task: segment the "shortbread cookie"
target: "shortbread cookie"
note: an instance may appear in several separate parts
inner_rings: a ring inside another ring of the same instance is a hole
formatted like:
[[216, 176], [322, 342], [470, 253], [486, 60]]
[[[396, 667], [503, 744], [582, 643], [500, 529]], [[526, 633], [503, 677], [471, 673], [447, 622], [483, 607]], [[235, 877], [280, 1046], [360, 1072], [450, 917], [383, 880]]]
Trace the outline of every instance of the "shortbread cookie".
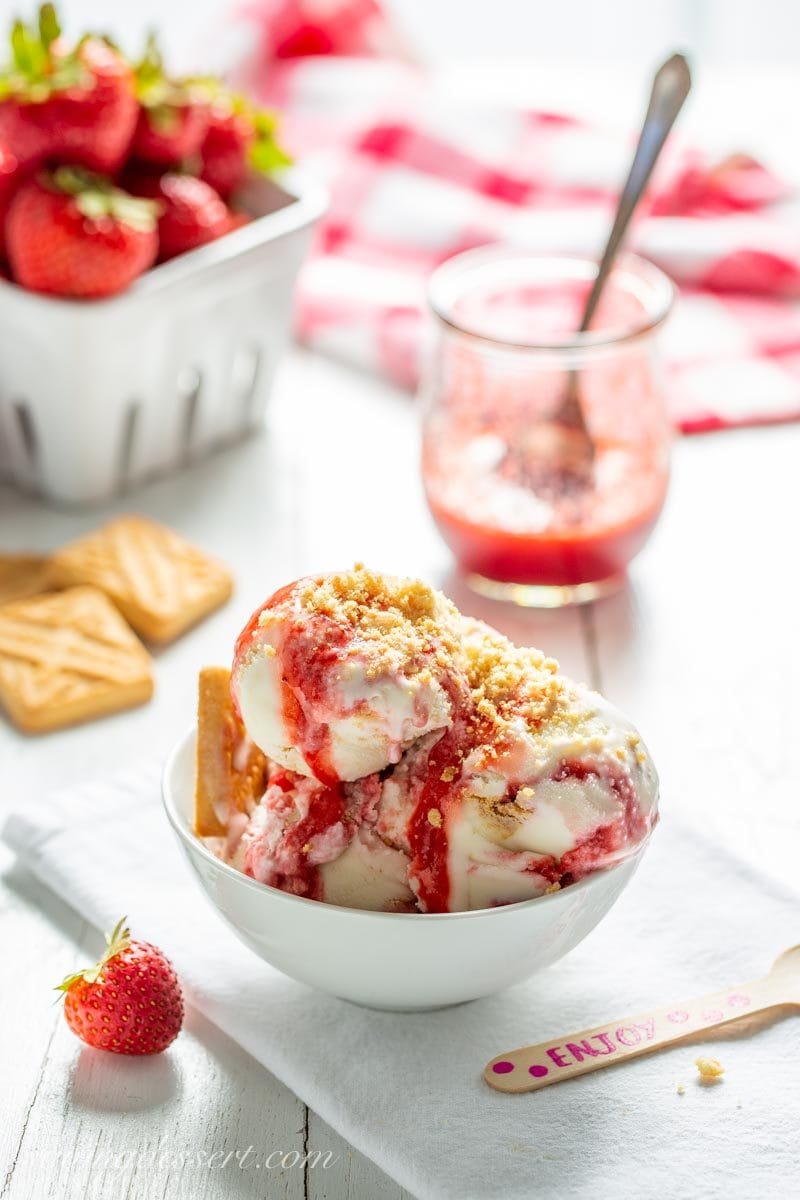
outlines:
[[23, 554], [0, 554], [0, 605], [13, 602], [46, 591], [50, 585], [50, 559], [44, 556]]
[[233, 708], [230, 692], [230, 671], [219, 666], [202, 669], [199, 679], [195, 830], [199, 836], [223, 836], [227, 832], [231, 815], [239, 812], [250, 813], [266, 789], [268, 761], [261, 751], [248, 739], [241, 723]]
[[92, 587], [76, 587], [57, 593], [30, 598], [0, 607], [0, 701], [17, 727], [28, 733], [44, 732], [141, 704], [151, 698], [153, 687], [150, 656], [105, 594]]
[[170, 529], [143, 517], [124, 516], [65, 546], [53, 555], [53, 578], [62, 585], [91, 584], [108, 594], [135, 630], [147, 640], [158, 643], [169, 642], [226, 601], [232, 591], [232, 578], [224, 568]]

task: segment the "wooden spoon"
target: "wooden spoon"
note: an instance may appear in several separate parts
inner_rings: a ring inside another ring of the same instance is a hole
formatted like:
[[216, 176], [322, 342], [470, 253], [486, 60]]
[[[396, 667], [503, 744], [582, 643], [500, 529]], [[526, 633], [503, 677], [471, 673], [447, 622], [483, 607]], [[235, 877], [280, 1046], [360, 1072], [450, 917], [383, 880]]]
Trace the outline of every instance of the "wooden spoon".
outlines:
[[647, 1053], [682, 1040], [701, 1031], [713, 1029], [755, 1013], [774, 1008], [800, 1009], [800, 944], [782, 953], [766, 977], [689, 1001], [615, 1021], [545, 1042], [516, 1049], [496, 1057], [484, 1068], [485, 1081], [499, 1091], [517, 1093], [534, 1090]]

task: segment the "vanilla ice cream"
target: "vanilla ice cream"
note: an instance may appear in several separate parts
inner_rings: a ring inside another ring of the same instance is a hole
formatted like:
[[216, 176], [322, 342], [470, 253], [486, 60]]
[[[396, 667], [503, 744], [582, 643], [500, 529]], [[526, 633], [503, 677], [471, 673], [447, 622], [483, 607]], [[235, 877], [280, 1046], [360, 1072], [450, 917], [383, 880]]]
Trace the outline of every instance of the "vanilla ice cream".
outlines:
[[266, 755], [290, 770], [327, 782], [355, 780], [399, 761], [404, 750], [429, 731], [447, 728], [451, 718], [451, 701], [448, 691], [450, 654], [458, 620], [457, 610], [440, 594], [396, 587], [372, 598], [372, 606], [361, 603], [355, 593], [345, 600], [335, 575], [326, 581], [302, 580], [272, 597], [255, 615], [237, 643], [232, 680], [234, 698], [248, 734]]
[[278, 592], [255, 614], [236, 643], [231, 692], [247, 735], [270, 760], [267, 790], [219, 851], [237, 867], [265, 884], [332, 904], [391, 911], [447, 912], [512, 903], [565, 887], [589, 872], [615, 864], [638, 849], [657, 821], [657, 775], [640, 737], [628, 720], [597, 694], [559, 674], [557, 664], [536, 650], [516, 647], [495, 630], [460, 614], [446, 598], [417, 581], [398, 580], [357, 568], [350, 572], [301, 580]]

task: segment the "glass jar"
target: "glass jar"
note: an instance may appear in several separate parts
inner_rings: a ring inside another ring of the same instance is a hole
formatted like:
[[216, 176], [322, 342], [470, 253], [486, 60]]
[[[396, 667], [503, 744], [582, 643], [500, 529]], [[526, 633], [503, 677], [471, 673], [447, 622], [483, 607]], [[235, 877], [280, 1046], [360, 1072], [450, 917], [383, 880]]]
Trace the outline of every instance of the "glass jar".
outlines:
[[458, 255], [433, 272], [429, 294], [435, 329], [432, 356], [422, 387], [422, 472], [427, 501], [437, 526], [475, 591], [527, 605], [551, 606], [588, 601], [617, 588], [624, 580], [627, 566], [646, 541], [662, 509], [667, 490], [671, 433], [655, 338], [670, 309], [675, 290], [661, 270], [634, 255], [621, 256], [608, 281], [590, 331], [575, 334], [597, 267], [594, 261], [571, 257], [533, 255], [490, 246]]

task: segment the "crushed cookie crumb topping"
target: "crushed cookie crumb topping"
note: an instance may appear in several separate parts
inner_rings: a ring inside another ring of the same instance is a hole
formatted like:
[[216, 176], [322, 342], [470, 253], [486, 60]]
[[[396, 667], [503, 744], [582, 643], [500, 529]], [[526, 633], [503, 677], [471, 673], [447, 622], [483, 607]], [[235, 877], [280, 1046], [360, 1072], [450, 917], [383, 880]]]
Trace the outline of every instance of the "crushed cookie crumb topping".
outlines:
[[366, 678], [374, 678], [391, 669], [403, 673], [411, 669], [431, 679], [431, 666], [446, 670], [458, 651], [460, 615], [454, 605], [441, 594], [417, 580], [386, 576], [357, 565], [353, 570], [302, 580], [272, 613], [265, 613], [265, 623], [280, 617], [282, 606], [287, 604], [307, 614], [314, 614], [352, 632], [355, 650], [363, 661]]
[[723, 1075], [725, 1070], [721, 1063], [715, 1058], [704, 1056], [700, 1056], [694, 1061], [698, 1071], [702, 1082], [714, 1082], [719, 1080]]

